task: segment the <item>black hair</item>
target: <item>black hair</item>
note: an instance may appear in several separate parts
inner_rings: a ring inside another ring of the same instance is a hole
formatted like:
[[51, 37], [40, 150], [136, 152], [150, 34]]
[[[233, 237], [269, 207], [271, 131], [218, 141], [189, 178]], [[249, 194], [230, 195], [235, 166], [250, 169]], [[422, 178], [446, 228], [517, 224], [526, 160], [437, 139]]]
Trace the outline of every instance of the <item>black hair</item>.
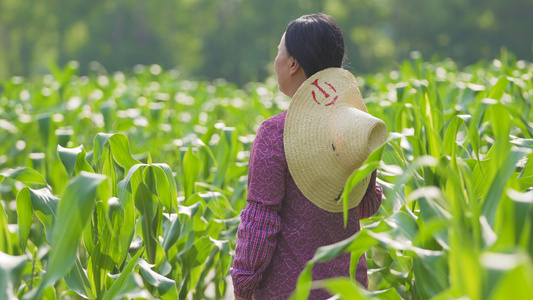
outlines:
[[323, 13], [305, 15], [289, 23], [285, 33], [285, 45], [289, 56], [293, 56], [303, 69], [308, 78], [317, 72], [332, 67], [342, 67], [345, 56], [345, 46], [342, 32], [340, 28], [330, 16]]

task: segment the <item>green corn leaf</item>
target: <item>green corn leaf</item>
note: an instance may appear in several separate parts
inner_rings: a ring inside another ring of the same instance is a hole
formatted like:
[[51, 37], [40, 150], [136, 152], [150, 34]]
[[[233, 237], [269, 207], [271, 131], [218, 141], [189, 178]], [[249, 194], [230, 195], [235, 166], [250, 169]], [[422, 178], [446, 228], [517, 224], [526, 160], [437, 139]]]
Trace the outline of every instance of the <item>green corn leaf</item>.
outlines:
[[236, 141], [236, 135], [235, 128], [231, 127], [223, 127], [222, 130], [221, 138], [217, 147], [217, 169], [213, 183], [216, 187], [222, 187], [228, 171], [231, 160], [233, 156], [234, 149], [236, 149], [235, 145]]
[[[50, 133], [52, 129], [51, 128], [51, 120], [49, 112], [38, 116], [37, 117], [37, 121], [38, 123], [40, 136], [44, 146], [44, 149], [48, 150], [48, 146], [50, 143]], [[45, 151], [49, 154], [51, 152]]]
[[446, 249], [449, 249], [448, 232], [447, 227], [451, 224], [452, 216], [448, 211], [449, 208], [441, 206], [447, 204], [444, 199], [444, 196], [438, 188], [434, 187], [423, 187], [416, 190], [410, 194], [408, 200], [412, 202], [415, 198], [420, 209], [420, 214], [419, 216], [424, 226], [420, 228], [422, 237], [423, 239], [425, 234], [432, 236], [440, 245]]
[[69, 288], [76, 292], [80, 296], [87, 299], [94, 299], [95, 297], [91, 290], [91, 286], [85, 270], [82, 265], [78, 257], [75, 258], [74, 264], [67, 274], [64, 277], [65, 282]]
[[4, 252], [8, 254], [13, 254], [13, 247], [11, 239], [11, 234], [8, 227], [8, 217], [5, 210], [3, 202], [0, 202], [0, 251]]
[[112, 135], [113, 134], [98, 133], [95, 137], [94, 142], [93, 157], [96, 168], [95, 170], [98, 172], [103, 169], [103, 164], [107, 156], [107, 152], [109, 151], [109, 139]]
[[57, 219], [54, 225], [53, 232], [53, 238], [54, 246], [51, 251], [47, 267], [47, 271], [40, 286], [40, 290], [42, 290], [62, 277], [70, 268], [75, 261], [78, 244], [83, 230], [88, 221], [94, 206], [94, 199], [99, 184], [106, 180], [105, 176], [97, 174], [93, 174], [82, 171], [79, 175], [70, 182], [58, 206]]
[[[318, 282], [318, 285], [323, 287], [327, 289], [332, 295], [338, 295], [342, 299], [364, 300], [371, 299], [365, 294], [365, 290], [352, 281], [352, 279], [345, 277], [340, 277], [338, 278], [333, 278], [325, 280]], [[402, 299], [399, 295], [397, 299]]]
[[488, 299], [494, 300], [507, 298], [510, 299], [528, 299], [533, 293], [533, 269], [530, 263], [523, 261], [520, 265], [503, 275], [502, 275], [500, 280], [493, 286], [493, 289]]
[[108, 132], [112, 130], [112, 125], [114, 122], [116, 113], [115, 108], [115, 104], [113, 100], [110, 100], [110, 101], [103, 103], [101, 107], [102, 114], [104, 118], [105, 130]]
[[444, 144], [444, 154], [450, 156], [452, 161], [452, 167], [458, 172], [457, 161], [457, 155], [456, 157], [457, 149], [457, 136], [459, 129], [464, 123], [464, 118], [469, 118], [469, 116], [455, 116], [450, 123], [446, 130], [443, 142]]
[[186, 255], [186, 259], [184, 259], [185, 265], [184, 264], [185, 270], [189, 272], [190, 281], [193, 286], [197, 286], [201, 279], [207, 263], [208, 257], [212, 256], [212, 251], [214, 246], [209, 237], [205, 236], [199, 237], [201, 238], [196, 238], [192, 247], [187, 251]]
[[402, 83], [397, 83], [395, 86], [397, 98], [398, 103], [399, 102], [403, 102], [404, 98], [404, 97], [406, 94], [406, 88], [410, 85], [406, 82], [400, 82]]
[[[291, 297], [291, 299], [307, 299], [310, 292], [312, 276], [311, 275], [311, 269], [315, 263], [328, 261], [336, 257], [343, 252], [353, 252], [352, 257], [357, 257], [357, 259], [371, 247], [377, 244], [378, 242], [375, 237], [371, 236], [368, 230], [362, 229], [352, 237], [332, 245], [320, 247], [315, 254], [313, 258], [309, 261], [304, 270], [300, 275], [298, 279], [296, 290]], [[352, 279], [356, 274], [352, 274]]]
[[110, 140], [113, 134], [98, 133], [94, 140], [94, 144], [93, 157], [95, 166], [95, 170], [99, 173], [106, 175], [111, 179], [111, 183], [112, 195], [115, 196], [119, 193], [117, 186], [119, 177], [118, 170], [121, 167], [118, 167], [113, 157], [113, 154], [111, 150], [111, 144]]
[[[120, 203], [124, 210], [124, 224], [120, 229], [119, 240], [121, 245], [121, 249], [128, 249], [134, 237], [136, 219], [134, 202], [135, 202], [135, 192], [142, 181], [142, 171], [146, 165], [144, 164], [137, 164], [130, 168], [125, 178], [118, 183], [118, 191]], [[120, 261], [122, 261], [126, 258], [127, 252], [123, 251]]]
[[94, 171], [91, 167], [86, 160], [86, 154], [82, 144], [81, 146], [74, 148], [65, 148], [59, 145], [58, 144], [57, 150], [58, 156], [65, 168], [70, 178], [71, 178], [79, 174], [80, 171], [84, 171], [94, 173]]
[[295, 291], [291, 295], [289, 299], [292, 300], [304, 300], [308, 299], [310, 292], [311, 288], [312, 276], [311, 270], [313, 265], [308, 263], [302, 272], [299, 276], [297, 281], [297, 285]]
[[486, 102], [481, 102], [479, 107], [472, 116], [468, 126], [468, 134], [471, 145], [475, 155], [478, 161], [480, 161], [480, 153], [481, 141], [479, 133], [479, 129], [482, 120], [485, 114], [487, 108], [489, 104]]
[[45, 300], [55, 300], [57, 299], [56, 290], [54, 287], [55, 286], [50, 286], [44, 290], [42, 299]]
[[229, 241], [225, 240], [216, 240], [210, 237], [209, 237], [211, 241], [218, 251], [218, 252], [220, 256], [219, 262], [221, 271], [224, 278], [226, 274], [229, 270], [229, 267], [231, 259], [230, 252], [230, 248]]
[[217, 247], [213, 247], [206, 260], [202, 266], [197, 268], [193, 269], [193, 275], [196, 280], [195, 274], [199, 274], [199, 276], [194, 287], [195, 290], [202, 290], [206, 288], [206, 277], [208, 273], [213, 267], [214, 262], [219, 258], [220, 254], [219, 250]]
[[224, 215], [225, 209], [233, 213], [233, 209], [230, 204], [228, 200], [224, 196], [224, 195], [218, 192], [207, 192], [205, 193], [199, 193], [197, 194], [203, 201], [207, 206], [215, 215], [216, 218], [221, 219], [225, 219], [225, 213]]
[[142, 227], [143, 240], [146, 246], [147, 253], [149, 262], [155, 264], [157, 247], [156, 233], [152, 227], [152, 223], [156, 215], [157, 211], [157, 197], [153, 194], [145, 183], [141, 182], [138, 187], [135, 193], [135, 206], [139, 211], [141, 215], [139, 219], [141, 223]]
[[173, 194], [172, 196], [171, 190], [170, 183], [163, 169], [153, 164], [150, 168], [154, 174], [155, 178], [154, 177], [155, 183], [155, 191], [159, 199], [165, 208], [168, 213], [172, 212], [172, 200]]
[[121, 134], [113, 134], [109, 139], [112, 153], [113, 157], [117, 162], [119, 164], [124, 167], [128, 170], [133, 166], [140, 163], [138, 160], [134, 159], [131, 153], [129, 141], [125, 135]]
[[[59, 200], [59, 199], [52, 194], [48, 188], [36, 190], [26, 187], [21, 190], [17, 196], [17, 204], [21, 203], [19, 216], [22, 221], [22, 227], [20, 233], [21, 243], [26, 244], [31, 226], [31, 219], [33, 219], [33, 211], [44, 226], [46, 231], [46, 237], [50, 244], [52, 244], [52, 227], [56, 219], [56, 212]], [[30, 217], [28, 209], [32, 208], [32, 213]]]
[[175, 281], [164, 276], [152, 270], [150, 265], [145, 261], [141, 259], [138, 263], [140, 268], [140, 272], [143, 277], [148, 283], [156, 288], [159, 294], [162, 299], [177, 299], [178, 293], [175, 285]]
[[420, 207], [420, 215], [428, 222], [435, 218], [442, 220], [450, 220], [452, 217], [448, 210], [449, 210], [449, 206], [444, 197], [441, 190], [435, 187], [423, 187], [416, 190], [411, 193], [408, 198], [410, 201], [417, 200]]
[[472, 299], [482, 299], [480, 294], [482, 290], [481, 286], [482, 282], [481, 271], [479, 252], [470, 240], [463, 238], [464, 232], [457, 228], [450, 233], [450, 249], [448, 256], [450, 287], [456, 290], [459, 294], [467, 296]]
[[[422, 156], [417, 158], [414, 162], [405, 169], [402, 175], [399, 176], [394, 185], [394, 189], [391, 194], [401, 195], [402, 194], [400, 190], [405, 187], [405, 183], [409, 180], [417, 179], [422, 178], [417, 172], [418, 168], [429, 167], [436, 167], [438, 163], [438, 160], [431, 156]], [[382, 206], [388, 211], [394, 212], [400, 209], [405, 203], [405, 199], [397, 198], [392, 201], [383, 202]]]
[[21, 280], [22, 273], [24, 268], [28, 262], [28, 258], [25, 256], [12, 256], [7, 254], [3, 252], [0, 252], [0, 299], [13, 300], [17, 299], [16, 294], [15, 296], [17, 286]]
[[20, 167], [22, 168], [10, 169], [0, 172], [0, 184], [6, 176], [7, 177], [17, 181], [19, 181], [27, 185], [36, 184], [45, 185], [43, 186], [48, 186], [48, 185], [42, 175], [34, 169], [26, 167]]
[[107, 274], [112, 272], [114, 268], [121, 265], [122, 261], [120, 261], [123, 252], [127, 253], [128, 249], [126, 248], [121, 248], [121, 244], [119, 239], [120, 229], [123, 226], [124, 212], [117, 198], [109, 198], [109, 224], [102, 229], [102, 233], [89, 258], [87, 264], [87, 275], [92, 285], [92, 292], [100, 299], [105, 288], [105, 281]]
[[[164, 259], [164, 252], [161, 246], [158, 242], [158, 239], [160, 235], [162, 226], [162, 212], [163, 208], [160, 202], [160, 198], [157, 194], [158, 185], [155, 173], [158, 171], [164, 173], [157, 167], [150, 164], [143, 172], [143, 181], [151, 194], [153, 201], [153, 207], [154, 211], [152, 213], [150, 205], [142, 207], [147, 209], [144, 215], [140, 209], [142, 219], [148, 222], [148, 225], [151, 232], [149, 233], [150, 239], [153, 239], [153, 244], [154, 248], [148, 247], [147, 245], [147, 253], [149, 256], [153, 254], [154, 256], [151, 262], [156, 264], [159, 268]], [[160, 190], [167, 193], [167, 199], [168, 197], [168, 182], [166, 182]], [[164, 183], [167, 179], [161, 174]], [[145, 237], [146, 232], [143, 230], [143, 237]], [[136, 205], [138, 205], [139, 201], [136, 201]], [[143, 197], [147, 197], [145, 193]], [[154, 252], [151, 252], [153, 248]]]
[[431, 155], [438, 158], [441, 154], [441, 149], [442, 141], [441, 132], [443, 125], [443, 118], [442, 108], [439, 104], [438, 98], [432, 95], [429, 91], [426, 86], [422, 86], [422, 102], [420, 105], [425, 127], [426, 133], [425, 137], [428, 143], [429, 153]]
[[124, 247], [124, 249], [121, 244], [116, 241], [120, 239], [121, 227], [125, 225], [123, 224], [125, 213], [124, 208], [120, 205], [119, 198], [113, 197], [108, 199], [108, 218], [110, 222], [106, 229], [109, 236], [109, 240], [107, 244], [108, 249], [110, 257], [112, 258], [116, 265], [122, 265], [121, 257], [123, 257], [123, 252], [127, 252], [128, 248]]
[[[168, 212], [171, 212], [171, 207], [173, 207], [177, 210], [177, 187], [172, 170], [167, 164], [153, 164], [163, 170], [164, 173], [169, 184], [169, 191], [170, 203], [168, 208], [165, 204], [166, 209], [167, 208]], [[158, 179], [159, 181], [159, 176]]]
[[[186, 254], [188, 250], [192, 247], [195, 241], [198, 237], [194, 233], [195, 223], [200, 222], [204, 212], [204, 208], [199, 201], [193, 205], [189, 206], [178, 206], [179, 218], [181, 229], [178, 241], [179, 243], [172, 246], [168, 246], [169, 250], [167, 252], [169, 253], [169, 257], [177, 256], [181, 257], [181, 256]], [[174, 253], [178, 251], [176, 248], [179, 244], [179, 253]]]
[[525, 153], [517, 151], [513, 151], [506, 157], [497, 173], [492, 182], [484, 200], [482, 204], [482, 213], [487, 217], [488, 223], [492, 226], [494, 225], [498, 204], [507, 182], [509, 178], [512, 174], [515, 168], [516, 163], [525, 156]]
[[33, 220], [33, 210], [30, 193], [30, 189], [26, 187], [21, 190], [17, 196], [16, 200], [17, 206], [17, 211], [19, 231], [19, 236], [23, 251], [26, 249], [27, 241], [29, 237]]
[[527, 160], [520, 173], [517, 178], [522, 188], [522, 189], [526, 189], [533, 185], [533, 153], [531, 153], [527, 155]]
[[[523, 239], [523, 249], [529, 249], [528, 245], [533, 243], [533, 239], [531, 239], [531, 232], [530, 234], [531, 227], [527, 225], [533, 221], [533, 216], [530, 211], [533, 210], [533, 192], [530, 191], [525, 193], [522, 193], [511, 188], [506, 190], [506, 195], [512, 200], [507, 204], [510, 204], [511, 209], [513, 213], [513, 217], [514, 224], [513, 233], [516, 241]], [[509, 228], [510, 226], [506, 227]]]
[[509, 83], [509, 81], [506, 76], [501, 76], [498, 80], [496, 84], [492, 87], [491, 88], [488, 93], [488, 98], [499, 100], [500, 100], [503, 95], [504, 92]]
[[511, 140], [510, 142], [518, 146], [527, 148], [532, 149], [533, 149], [533, 139], [527, 139], [517, 138], [519, 139]]
[[416, 251], [416, 255], [413, 259], [413, 269], [416, 280], [416, 287], [419, 291], [419, 295], [424, 298], [428, 299], [436, 295], [448, 287], [448, 277], [446, 256], [441, 252], [420, 250]]
[[[140, 298], [145, 299], [154, 297], [148, 290], [144, 289], [144, 284], [142, 276], [140, 274], [133, 272], [126, 279], [117, 295], [114, 299], [118, 299], [131, 298], [136, 299]], [[114, 281], [118, 279], [121, 273], [117, 274], [108, 274], [107, 285], [112, 285]]]
[[483, 290], [483, 297], [487, 299], [499, 299], [494, 296], [500, 296], [506, 293], [509, 295], [514, 295], [519, 297], [524, 296], [528, 299], [528, 292], [532, 289], [530, 285], [533, 281], [533, 270], [530, 259], [525, 253], [518, 251], [511, 251], [507, 253], [486, 252], [482, 254], [480, 260], [483, 267], [487, 275], [487, 288]]
[[[201, 265], [205, 262], [213, 246], [210, 237], [205, 236], [198, 238], [188, 254], [190, 261], [192, 266], [196, 266]], [[198, 281], [193, 281], [196, 282]]]
[[184, 156], [183, 162], [184, 182], [183, 181], [184, 186], [185, 198], [187, 199], [194, 194], [194, 187], [200, 173], [201, 167], [201, 162], [192, 151], [190, 146]]
[[389, 217], [383, 220], [384, 222], [394, 229], [392, 232], [394, 234], [394, 238], [397, 240], [403, 239], [404, 240], [410, 240], [410, 241], [414, 240], [416, 235], [418, 231], [418, 228], [415, 217], [411, 214], [407, 213], [403, 211], [397, 211]]
[[504, 105], [500, 103], [498, 103], [489, 107], [489, 114], [492, 120], [491, 126], [493, 130], [495, 141], [493, 147], [496, 149], [490, 150], [491, 152], [495, 151], [494, 155], [497, 157], [501, 157], [506, 155], [510, 148], [509, 142], [510, 138], [509, 136], [511, 129], [511, 119], [508, 111]]
[[82, 145], [78, 147], [69, 149], [70, 148], [65, 148], [60, 145], [58, 145], [57, 149], [57, 153], [59, 158], [63, 164], [70, 178], [74, 177], [74, 172], [78, 155], [80, 153], [84, 150]]
[[374, 299], [387, 300], [393, 300], [402, 299], [397, 290], [393, 288], [389, 288], [389, 289], [372, 292], [369, 292], [368, 295]]
[[102, 300], [112, 300], [116, 299], [120, 296], [120, 292], [126, 283], [127, 278], [132, 274], [133, 270], [137, 263], [138, 259], [144, 252], [144, 248], [141, 248], [129, 262], [116, 280], [111, 286], [104, 296]]
[[347, 227], [348, 211], [348, 201], [350, 192], [356, 187], [359, 182], [370, 175], [379, 165], [385, 146], [384, 144], [383, 146], [373, 152], [367, 159], [362, 166], [353, 172], [348, 179], [345, 185], [342, 196], [343, 206], [344, 226]]
[[163, 243], [163, 247], [164, 251], [168, 254], [169, 249], [177, 242], [180, 237], [181, 229], [181, 224], [179, 218], [180, 217], [176, 217], [169, 227], [168, 231], [165, 235]]
[[50, 182], [50, 191], [53, 188], [54, 193], [59, 193], [63, 191], [68, 183], [70, 178], [63, 165], [59, 159], [54, 159], [50, 166], [49, 170], [51, 170], [46, 174], [47, 178]]
[[104, 292], [105, 288], [105, 282], [106, 274], [112, 271], [115, 265], [112, 259], [108, 254], [105, 247], [109, 244], [108, 241], [104, 236], [100, 241], [94, 248], [88, 260], [87, 265], [87, 276], [91, 284], [92, 292], [96, 297], [100, 298]]
[[369, 235], [369, 232], [365, 229], [363, 229], [350, 238], [332, 245], [320, 247], [315, 254], [314, 258], [309, 262], [314, 263], [327, 261], [332, 259], [340, 254], [344, 252], [353, 252], [355, 251], [360, 254], [359, 256], [366, 251], [373, 245], [377, 244], [376, 240], [373, 236]]
[[455, 153], [455, 148], [457, 147], [456, 140], [457, 135], [459, 128], [463, 123], [463, 119], [455, 115], [446, 130], [443, 142], [444, 144], [444, 148], [445, 152], [444, 153], [451, 156]]

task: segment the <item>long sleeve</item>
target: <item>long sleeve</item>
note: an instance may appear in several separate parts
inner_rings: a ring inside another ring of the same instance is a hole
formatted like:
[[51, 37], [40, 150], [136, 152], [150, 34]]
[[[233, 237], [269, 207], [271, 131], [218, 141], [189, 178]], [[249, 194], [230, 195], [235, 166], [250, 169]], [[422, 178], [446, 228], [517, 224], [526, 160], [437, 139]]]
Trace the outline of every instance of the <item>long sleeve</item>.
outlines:
[[382, 187], [376, 183], [376, 171], [373, 171], [370, 181], [365, 194], [359, 206], [360, 219], [368, 218], [375, 214], [378, 210], [382, 202], [382, 198], [383, 192]]
[[238, 229], [238, 243], [236, 249], [234, 264], [231, 273], [233, 280], [235, 294], [244, 298], [251, 298], [254, 291], [260, 283], [263, 274], [270, 262], [276, 246], [276, 234], [280, 231], [281, 221], [279, 215], [275, 208], [255, 202], [250, 202], [241, 213], [241, 223]]
[[233, 266], [231, 273], [235, 294], [244, 298], [251, 298], [262, 279], [264, 272], [270, 263], [276, 247], [277, 235], [281, 228], [281, 219], [279, 213], [285, 193], [285, 184], [287, 169], [283, 148], [283, 128], [275, 119], [271, 118], [262, 123], [251, 148], [249, 165], [247, 205], [241, 213], [241, 223], [238, 229], [238, 238]]

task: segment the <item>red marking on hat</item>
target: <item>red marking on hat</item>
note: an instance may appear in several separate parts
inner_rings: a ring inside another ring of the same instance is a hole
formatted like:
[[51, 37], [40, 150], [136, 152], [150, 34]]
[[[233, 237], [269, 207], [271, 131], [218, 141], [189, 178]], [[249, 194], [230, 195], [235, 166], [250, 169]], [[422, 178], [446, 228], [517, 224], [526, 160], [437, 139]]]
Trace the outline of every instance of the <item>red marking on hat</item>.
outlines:
[[332, 102], [329, 103], [324, 106], [329, 106], [334, 104], [338, 98], [338, 96], [335, 96], [335, 97]]
[[315, 102], [320, 105], [320, 102], [317, 101], [316, 96], [314, 91], [312, 91], [312, 95]]
[[[320, 85], [319, 86], [318, 79], [317, 79], [311, 84], [317, 87], [320, 92], [324, 95], [326, 99], [330, 97], [332, 95], [328, 94]], [[339, 96], [335, 95], [334, 99], [330, 102], [324, 105], [326, 106], [329, 106], [334, 105], [338, 98], [338, 97]], [[315, 102], [319, 105], [321, 105], [321, 103], [317, 100], [315, 91], [312, 91], [312, 95]], [[332, 91], [337, 92], [334, 86], [324, 81], [325, 84], [330, 87]]]
[[314, 85], [320, 90], [318, 91], [321, 91], [327, 99], [328, 98], [329, 98], [330, 95], [325, 92], [318, 84], [318, 79], [317, 79], [311, 84]]
[[335, 88], [330, 84], [326, 82], [323, 82], [330, 87], [334, 92], [337, 92]]

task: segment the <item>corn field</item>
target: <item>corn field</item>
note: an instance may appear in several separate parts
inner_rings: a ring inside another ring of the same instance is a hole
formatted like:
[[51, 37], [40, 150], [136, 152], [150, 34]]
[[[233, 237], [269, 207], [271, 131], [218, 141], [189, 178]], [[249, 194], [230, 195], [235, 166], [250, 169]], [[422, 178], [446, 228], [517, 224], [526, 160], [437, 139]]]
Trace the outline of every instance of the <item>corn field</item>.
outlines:
[[[239, 87], [220, 79], [210, 82], [186, 80], [177, 71], [161, 69], [158, 65], [136, 66], [131, 74], [109, 74], [95, 62], [89, 75], [80, 77], [76, 61], [61, 68], [51, 65], [49, 75], [28, 78], [14, 77], [0, 84], [0, 299], [222, 299], [232, 297], [229, 276], [240, 213], [246, 202], [248, 152], [260, 122], [288, 108], [290, 100], [278, 92], [275, 78]], [[319, 249], [299, 278], [293, 299], [306, 299], [311, 288], [325, 288], [342, 299], [528, 299], [533, 293], [533, 63], [516, 60], [512, 54], [503, 51], [500, 58], [460, 69], [452, 60], [426, 62], [416, 55], [398, 65], [396, 71], [356, 77], [370, 113], [386, 122], [389, 133], [388, 142], [373, 154], [347, 181], [347, 191], [377, 167], [378, 181], [385, 191], [382, 208], [370, 219], [362, 220], [362, 230], [348, 240]], [[367, 292], [351, 278], [337, 278], [312, 282], [312, 264], [330, 259], [343, 252], [350, 252], [355, 263], [362, 254], [368, 258], [370, 284]]]

